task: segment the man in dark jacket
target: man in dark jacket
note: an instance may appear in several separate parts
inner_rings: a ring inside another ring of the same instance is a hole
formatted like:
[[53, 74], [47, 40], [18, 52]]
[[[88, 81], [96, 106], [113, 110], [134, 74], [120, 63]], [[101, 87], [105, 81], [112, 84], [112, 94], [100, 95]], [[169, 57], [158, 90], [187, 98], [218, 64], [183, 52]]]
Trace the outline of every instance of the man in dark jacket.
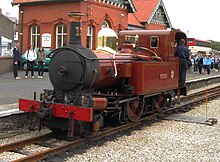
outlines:
[[17, 43], [13, 50], [13, 68], [14, 78], [17, 80], [21, 79], [20, 78], [18, 75], [18, 67], [19, 69], [18, 64], [20, 60], [20, 54], [19, 47], [19, 43]]
[[185, 86], [186, 75], [187, 69], [187, 62], [189, 59], [189, 51], [187, 47], [185, 45], [186, 41], [185, 43], [185, 39], [181, 39], [180, 41], [180, 45], [175, 48], [175, 56], [178, 56], [180, 61], [179, 72], [179, 87], [181, 87]]

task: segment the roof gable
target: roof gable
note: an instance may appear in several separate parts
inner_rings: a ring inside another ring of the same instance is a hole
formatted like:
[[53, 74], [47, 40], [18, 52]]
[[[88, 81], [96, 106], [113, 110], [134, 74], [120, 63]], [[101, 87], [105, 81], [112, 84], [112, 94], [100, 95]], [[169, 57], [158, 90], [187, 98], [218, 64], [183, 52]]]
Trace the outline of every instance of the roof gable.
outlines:
[[[163, 14], [163, 18], [166, 24], [171, 28], [172, 26], [165, 8], [164, 4], [162, 0], [134, 0], [134, 4], [137, 10], [137, 12], [133, 14], [138, 19], [135, 21], [137, 21], [141, 24], [145, 24], [145, 23], [149, 24], [153, 19], [155, 21], [155, 16], [158, 12], [162, 12]], [[129, 24], [135, 24], [138, 22], [132, 21], [134, 20], [132, 14], [129, 14], [128, 21], [129, 19]]]
[[164, 4], [162, 0], [159, 0], [159, 2], [155, 8], [151, 15], [148, 19], [147, 21], [148, 25], [151, 21], [155, 21], [155, 20], [160, 23], [158, 19], [156, 14], [157, 14], [159, 13], [161, 17], [160, 19], [162, 22], [163, 20], [165, 24], [166, 24], [171, 28], [172, 26], [167, 12]]

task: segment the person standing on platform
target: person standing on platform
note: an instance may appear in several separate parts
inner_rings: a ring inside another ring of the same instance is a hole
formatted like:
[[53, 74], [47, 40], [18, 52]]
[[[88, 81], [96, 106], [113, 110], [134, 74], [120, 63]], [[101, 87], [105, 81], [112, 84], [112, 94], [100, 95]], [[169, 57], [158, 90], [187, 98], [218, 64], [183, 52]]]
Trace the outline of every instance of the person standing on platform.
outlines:
[[181, 39], [180, 42], [180, 43], [175, 49], [175, 56], [178, 56], [180, 61], [179, 72], [179, 87], [184, 87], [185, 85], [186, 76], [187, 68], [187, 62], [189, 59], [189, 51], [187, 47], [186, 48], [186, 43], [185, 39]]
[[26, 80], [28, 77], [28, 73], [31, 68], [31, 75], [34, 80], [34, 68], [35, 60], [37, 57], [37, 55], [35, 51], [33, 46], [31, 45], [27, 51], [26, 50], [27, 56], [27, 67], [25, 76]]
[[198, 66], [199, 74], [202, 74], [203, 64], [203, 58], [202, 54], [198, 54]]
[[16, 43], [16, 44], [13, 50], [13, 70], [14, 78], [17, 80], [21, 79], [20, 78], [18, 75], [19, 63], [21, 55], [20, 54], [19, 47], [19, 43]]
[[43, 48], [41, 46], [37, 52], [37, 58], [38, 72], [38, 78], [43, 78], [44, 68], [45, 62], [46, 64], [46, 54]]
[[219, 66], [218, 66], [220, 61], [218, 56], [216, 54], [214, 57], [214, 67], [215, 71], [219, 71]]
[[193, 59], [194, 59], [194, 70], [193, 68], [195, 74], [198, 70], [198, 55], [196, 53]]
[[210, 75], [210, 71], [212, 62], [212, 59], [210, 54], [207, 54], [206, 57], [205, 61], [206, 59], [206, 70], [208, 75]]
[[205, 74], [207, 71], [206, 61], [207, 57], [206, 53], [204, 51], [203, 56], [203, 72], [201, 72]]
[[192, 72], [194, 68], [194, 56], [191, 55], [189, 60], [188, 63], [188, 67], [189, 73], [193, 73]]

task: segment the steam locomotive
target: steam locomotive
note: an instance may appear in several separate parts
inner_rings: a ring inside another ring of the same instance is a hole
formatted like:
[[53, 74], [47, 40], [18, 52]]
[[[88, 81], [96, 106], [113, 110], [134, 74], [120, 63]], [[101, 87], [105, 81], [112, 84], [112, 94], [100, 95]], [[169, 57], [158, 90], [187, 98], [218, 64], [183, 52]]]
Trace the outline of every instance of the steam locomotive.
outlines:
[[41, 93], [39, 101], [33, 100], [19, 99], [19, 109], [26, 112], [34, 113], [42, 123], [55, 132], [64, 132], [74, 138], [74, 135], [80, 135], [85, 136], [112, 124], [130, 122], [136, 122], [140, 119], [156, 112], [160, 112], [169, 107], [177, 101], [180, 95], [186, 95], [186, 87], [178, 87], [179, 73], [179, 59], [174, 56], [174, 48], [181, 38], [186, 40], [186, 34], [178, 30], [152, 30], [120, 31], [118, 38], [118, 52], [110, 52], [105, 48], [98, 50], [92, 50], [82, 47], [81, 42], [81, 22], [83, 15], [79, 13], [70, 13], [70, 32], [69, 45], [67, 46], [55, 49], [51, 54], [51, 62], [49, 66], [49, 77], [54, 89], [52, 90], [45, 90]]

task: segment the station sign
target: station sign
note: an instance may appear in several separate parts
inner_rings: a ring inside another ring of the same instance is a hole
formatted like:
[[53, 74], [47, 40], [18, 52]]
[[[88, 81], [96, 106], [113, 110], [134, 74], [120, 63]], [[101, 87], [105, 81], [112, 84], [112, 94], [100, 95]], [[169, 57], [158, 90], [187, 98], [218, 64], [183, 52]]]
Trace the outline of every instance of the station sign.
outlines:
[[14, 41], [18, 41], [18, 32], [14, 32]]
[[42, 34], [42, 47], [51, 47], [51, 34], [47, 33], [43, 33], [45, 34]]

